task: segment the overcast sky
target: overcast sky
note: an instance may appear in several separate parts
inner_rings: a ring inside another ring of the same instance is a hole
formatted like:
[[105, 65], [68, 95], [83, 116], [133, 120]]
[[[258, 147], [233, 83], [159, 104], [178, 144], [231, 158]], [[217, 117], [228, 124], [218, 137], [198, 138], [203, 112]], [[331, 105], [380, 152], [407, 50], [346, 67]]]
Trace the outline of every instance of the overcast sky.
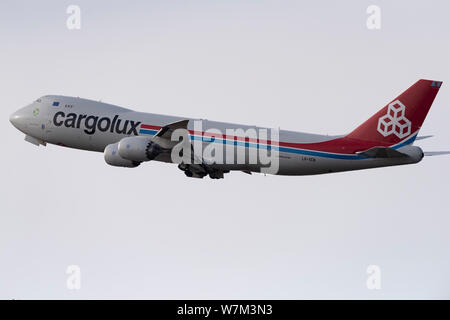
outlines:
[[[45, 298], [77, 299], [82, 298], [292, 298], [450, 298], [450, 217], [449, 206], [450, 156], [430, 157], [415, 165], [316, 176], [294, 177], [251, 175], [233, 171], [222, 180], [188, 179], [175, 165], [151, 162], [134, 169], [109, 167], [101, 154], [51, 146], [39, 148], [23, 140], [23, 135], [7, 121], [11, 113], [45, 94], [61, 94], [96, 99], [141, 111], [256, 125], [315, 133], [346, 134], [420, 78], [445, 81], [419, 134], [436, 136], [416, 143], [426, 151], [450, 150], [450, 53], [449, 1], [132, 1], [0, 1], [0, 64], [2, 153], [0, 219], [0, 299]], [[68, 30], [66, 8], [73, 3], [81, 8], [81, 30]], [[78, 265], [81, 270], [81, 290], [69, 290], [66, 285], [68, 265]], [[368, 265], [378, 265], [381, 271], [381, 290], [369, 290], [366, 285]], [[381, 10], [381, 30], [369, 30], [366, 25], [368, 5], [377, 5]]]

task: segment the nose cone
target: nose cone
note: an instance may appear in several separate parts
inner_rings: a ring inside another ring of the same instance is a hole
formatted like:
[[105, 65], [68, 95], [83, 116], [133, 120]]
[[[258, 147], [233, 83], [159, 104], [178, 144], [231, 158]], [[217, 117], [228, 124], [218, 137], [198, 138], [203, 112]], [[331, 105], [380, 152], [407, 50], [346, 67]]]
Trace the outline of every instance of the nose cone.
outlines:
[[9, 119], [13, 126], [22, 131], [24, 131], [30, 125], [34, 124], [35, 123], [32, 123], [37, 121], [39, 117], [39, 108], [37, 108], [32, 104], [20, 109], [12, 114]]
[[9, 120], [13, 126], [15, 126], [17, 128], [20, 121], [20, 116], [18, 112], [14, 112], [9, 118]]
[[20, 130], [22, 129], [22, 130], [26, 127], [27, 121], [26, 121], [28, 117], [22, 108], [12, 114], [9, 119], [13, 126]]

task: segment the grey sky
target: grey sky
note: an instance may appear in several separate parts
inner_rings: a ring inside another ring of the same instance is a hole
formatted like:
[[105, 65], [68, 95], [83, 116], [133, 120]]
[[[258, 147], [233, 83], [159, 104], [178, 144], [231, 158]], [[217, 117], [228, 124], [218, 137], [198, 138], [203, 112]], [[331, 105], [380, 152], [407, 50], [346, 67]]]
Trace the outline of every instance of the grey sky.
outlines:
[[[187, 179], [174, 165], [152, 162], [135, 169], [110, 168], [100, 154], [51, 146], [37, 148], [23, 140], [23, 135], [7, 121], [12, 112], [45, 94], [62, 94], [94, 99], [144, 111], [318, 133], [343, 134], [353, 129], [417, 80], [423, 78], [445, 81], [419, 134], [435, 134], [434, 138], [416, 143], [426, 151], [450, 150], [450, 88], [449, 1], [133, 1], [0, 1], [0, 84], [2, 88], [1, 129], [3, 144], [0, 220], [0, 298], [345, 298], [450, 298], [450, 248], [448, 186], [450, 157], [429, 157], [416, 165], [307, 177], [283, 177], [230, 173], [223, 181]], [[81, 291], [66, 289], [66, 267], [71, 264], [80, 265], [82, 276]], [[72, 3], [81, 6], [81, 30], [69, 31], [66, 27], [66, 7]], [[381, 31], [366, 29], [366, 7], [372, 4], [380, 6], [382, 17]], [[366, 267], [372, 264], [381, 266], [382, 290], [366, 289]]]

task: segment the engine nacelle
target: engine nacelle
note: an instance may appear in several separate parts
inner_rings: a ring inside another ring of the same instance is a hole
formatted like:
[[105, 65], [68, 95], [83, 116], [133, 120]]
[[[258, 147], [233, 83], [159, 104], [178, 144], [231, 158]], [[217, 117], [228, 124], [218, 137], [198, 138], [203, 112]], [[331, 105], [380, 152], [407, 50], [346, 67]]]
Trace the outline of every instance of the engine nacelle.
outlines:
[[119, 155], [123, 158], [128, 160], [141, 162], [146, 161], [152, 160], [164, 150], [157, 144], [147, 137], [139, 136], [135, 136], [133, 137], [126, 137], [119, 141], [118, 145], [118, 149]]
[[128, 160], [121, 157], [118, 152], [118, 144], [120, 143], [113, 143], [115, 144], [110, 144], [105, 148], [104, 153], [104, 158], [106, 163], [113, 166], [124, 167], [128, 167], [133, 168], [139, 166], [140, 162], [136, 161]]

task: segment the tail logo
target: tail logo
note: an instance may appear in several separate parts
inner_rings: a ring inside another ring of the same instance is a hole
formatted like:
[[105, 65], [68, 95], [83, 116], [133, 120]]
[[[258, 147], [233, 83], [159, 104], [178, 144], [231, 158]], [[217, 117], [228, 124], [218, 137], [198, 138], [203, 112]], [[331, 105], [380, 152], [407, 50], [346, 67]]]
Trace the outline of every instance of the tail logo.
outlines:
[[411, 122], [405, 117], [405, 113], [406, 107], [398, 99], [389, 104], [387, 114], [379, 118], [378, 122], [377, 131], [385, 137], [394, 134], [401, 139], [407, 136], [411, 133]]

